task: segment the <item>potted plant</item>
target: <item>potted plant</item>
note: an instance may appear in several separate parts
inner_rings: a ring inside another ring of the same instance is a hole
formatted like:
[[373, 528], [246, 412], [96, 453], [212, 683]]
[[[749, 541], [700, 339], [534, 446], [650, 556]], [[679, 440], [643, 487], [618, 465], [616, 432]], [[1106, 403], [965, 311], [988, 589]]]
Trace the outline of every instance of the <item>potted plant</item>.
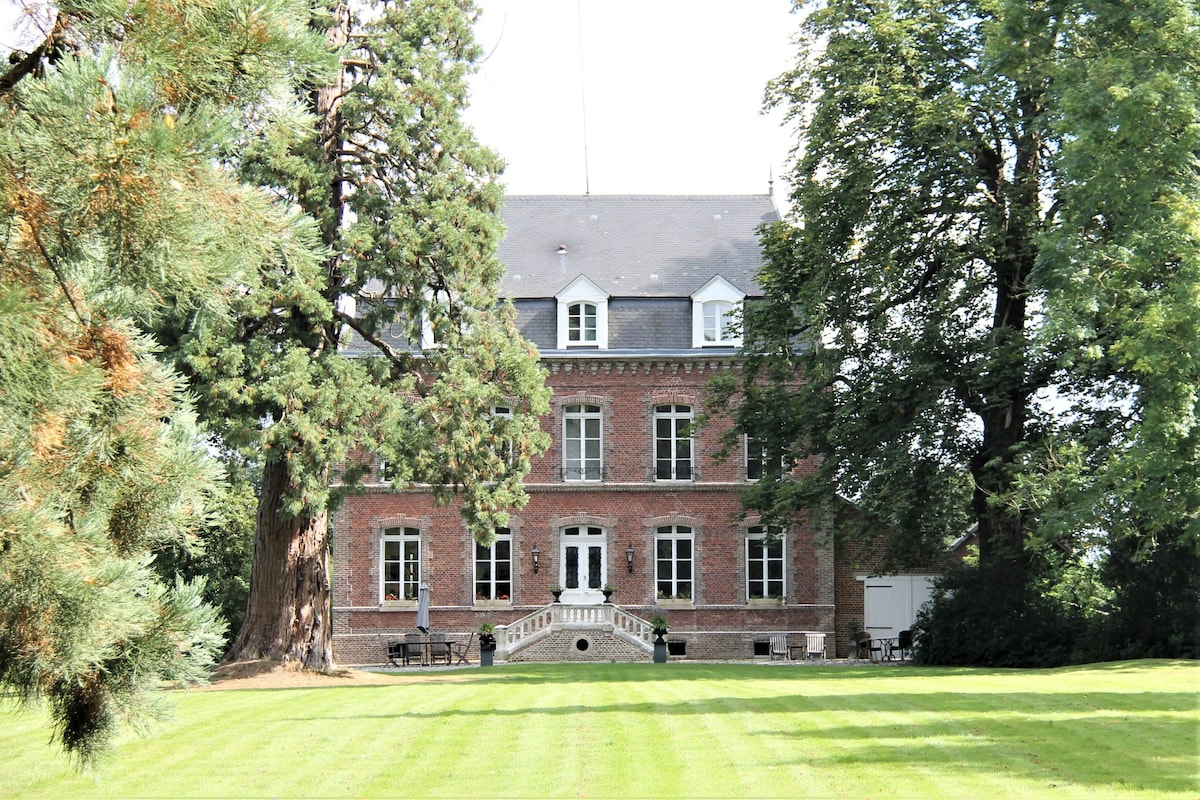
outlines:
[[563, 591], [563, 587], [560, 585], [554, 585], [549, 588], [554, 598], [554, 603], [560, 603], [560, 597]]
[[611, 603], [611, 598], [612, 594], [616, 591], [616, 587], [611, 584], [605, 584], [602, 588], [602, 592], [604, 596], [604, 603]]
[[653, 643], [653, 659], [654, 663], [667, 663], [667, 645], [664, 637], [668, 632], [668, 622], [665, 616], [661, 615], [656, 615], [650, 621], [653, 633], [656, 637]]
[[480, 657], [480, 661], [481, 667], [488, 667], [493, 666], [494, 653], [496, 646], [495, 625], [489, 622], [485, 622], [479, 625], [478, 631], [479, 635]]

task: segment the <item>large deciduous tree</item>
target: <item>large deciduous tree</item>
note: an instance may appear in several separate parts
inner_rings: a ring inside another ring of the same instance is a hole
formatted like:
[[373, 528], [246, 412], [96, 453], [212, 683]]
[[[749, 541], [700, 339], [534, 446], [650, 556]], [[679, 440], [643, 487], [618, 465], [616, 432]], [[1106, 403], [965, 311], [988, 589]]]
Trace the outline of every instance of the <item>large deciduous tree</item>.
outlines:
[[771, 85], [768, 100], [787, 109], [800, 134], [793, 179], [793, 217], [764, 231], [763, 303], [747, 312], [748, 369], [742, 382], [724, 389], [741, 397], [738, 428], [795, 457], [817, 457], [816, 473], [798, 477], [777, 470], [746, 493], [749, 507], [784, 519], [800, 509], [834, 511], [849, 497], [858, 513], [839, 517], [839, 530], [852, 538], [880, 540], [893, 566], [926, 559], [969, 528], [978, 536], [980, 568], [993, 574], [987, 590], [1000, 606], [1067, 554], [1075, 558], [1118, 518], [1118, 528], [1149, 543], [1154, 533], [1194, 528], [1198, 503], [1195, 448], [1197, 248], [1197, 24], [1195, 4], [1160, 0], [1144, 3], [903, 0], [832, 0], [808, 7], [798, 65]]
[[[262, 109], [261, 123], [248, 129], [236, 163], [248, 179], [274, 189], [316, 219], [328, 254], [317, 282], [296, 282], [285, 264], [272, 263], [242, 294], [235, 317], [188, 314], [177, 347], [182, 366], [193, 376], [203, 415], [219, 428], [224, 444], [261, 458], [263, 473], [247, 616], [227, 658], [234, 660], [267, 658], [314, 670], [332, 668], [328, 512], [381, 455], [394, 481], [431, 483], [444, 499], [456, 498], [475, 537], [487, 542], [525, 500], [522, 484], [533, 453], [546, 446], [537, 419], [549, 406], [536, 351], [516, 332], [512, 310], [498, 301], [499, 159], [477, 143], [458, 115], [466, 103], [466, 77], [479, 52], [472, 38], [473, 4], [464, 0], [410, 0], [403, 2], [334, 2], [313, 19], [343, 63], [336, 79], [283, 106]], [[304, 132], [272, 121], [272, 117], [306, 121]], [[359, 346], [353, 358], [338, 350], [352, 337]], [[514, 411], [510, 416], [489, 413], [499, 405]]]
[[162, 365], [145, 333], [171, 305], [221, 314], [227, 300], [267, 263], [314, 271], [320, 266], [316, 227], [217, 164], [234, 144], [235, 120], [288, 78], [281, 65], [302, 71], [320, 67], [322, 47], [307, 34], [307, 7], [289, 2], [183, 1], [154, 3], [71, 2], [47, 11], [45, 38], [33, 39], [30, 53], [13, 53], [0, 79], [0, 383], [0, 693], [25, 702], [48, 700], [56, 736], [66, 750], [89, 762], [103, 750], [120, 720], [144, 721], [161, 707], [154, 695], [163, 680], [200, 681], [220, 648], [223, 629], [213, 609], [201, 602], [202, 583], [164, 582], [150, 565], [155, 552], [195, 547], [219, 479], [177, 377]]

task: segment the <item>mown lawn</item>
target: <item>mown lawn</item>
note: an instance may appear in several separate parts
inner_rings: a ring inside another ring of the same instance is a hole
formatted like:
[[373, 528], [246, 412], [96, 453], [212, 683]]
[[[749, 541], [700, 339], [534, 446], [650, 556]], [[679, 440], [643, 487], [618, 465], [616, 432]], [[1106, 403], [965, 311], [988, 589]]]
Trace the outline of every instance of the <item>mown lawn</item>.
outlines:
[[0, 797], [760, 797], [1193, 798], [1200, 796], [1200, 661], [1136, 661], [1043, 671], [881, 667], [692, 664], [515, 665], [405, 676], [404, 683], [323, 688], [172, 693], [176, 718], [142, 737], [123, 735], [112, 757], [95, 773], [78, 773], [49, 742], [42, 716], [0, 710]]

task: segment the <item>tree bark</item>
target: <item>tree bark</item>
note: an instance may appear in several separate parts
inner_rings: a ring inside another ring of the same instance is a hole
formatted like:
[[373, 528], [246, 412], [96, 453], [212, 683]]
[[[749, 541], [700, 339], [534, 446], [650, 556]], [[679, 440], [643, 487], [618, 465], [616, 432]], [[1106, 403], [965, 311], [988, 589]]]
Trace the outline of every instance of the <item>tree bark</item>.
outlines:
[[995, 506], [990, 498], [1007, 495], [1012, 489], [1011, 471], [1014, 461], [1014, 450], [1024, 439], [1024, 422], [1016, 418], [1024, 416], [1024, 407], [1015, 406], [997, 413], [989, 413], [984, 416], [983, 445], [971, 461], [970, 468], [974, 484], [972, 507], [977, 524], [977, 539], [980, 563], [989, 564], [1005, 561], [1016, 564], [1023, 560], [1024, 540], [1024, 519], [1020, 512], [1003, 503]]
[[281, 662], [299, 668], [326, 671], [333, 669], [328, 543], [328, 516], [326, 512], [296, 517], [285, 517], [281, 512], [283, 498], [292, 487], [288, 468], [284, 462], [272, 461], [265, 464], [258, 513], [250, 590], [245, 621], [226, 658], [226, 662], [263, 659]]
[[[1006, 214], [1000, 234], [1001, 255], [996, 265], [996, 295], [991, 333], [992, 385], [982, 393], [985, 398], [982, 420], [982, 446], [969, 463], [974, 484], [972, 507], [977, 523], [977, 539], [981, 564], [1004, 562], [1019, 567], [1025, 564], [1025, 514], [1003, 501], [1013, 492], [1013, 468], [1020, 446], [1025, 442], [1030, 400], [1028, 343], [1026, 339], [1029, 279], [1037, 260], [1037, 238], [1041, 232], [1039, 185], [1043, 147], [1038, 126], [1043, 111], [1036, 91], [1028, 90], [1018, 94], [1023, 133], [1017, 138], [1013, 179], [1007, 193]], [[991, 177], [998, 186], [1004, 184], [1000, 172]], [[1003, 498], [999, 505], [990, 501], [996, 497]]]
[[[230, 661], [268, 659], [299, 668], [326, 671], [333, 669], [330, 585], [328, 555], [328, 513], [324, 509], [294, 518], [283, 513], [285, 498], [297, 496], [296, 483], [285, 460], [266, 462], [258, 510], [250, 590], [245, 621], [225, 660]], [[344, 72], [339, 70], [333, 84], [313, 90], [310, 100], [319, 122], [315, 132], [331, 174], [331, 192], [327, 207], [305, 208], [321, 225], [323, 242], [335, 253], [327, 261], [326, 295], [334, 306], [342, 289], [336, 247], [344, 202], [338, 155], [341, 145], [341, 120], [338, 111], [344, 86]], [[325, 33], [328, 46], [336, 52], [348, 41], [350, 21], [349, 0], [332, 0], [330, 7], [332, 23]], [[326, 351], [326, 345], [337, 340], [338, 322], [316, 327], [320, 335], [307, 342], [315, 356], [339, 357]]]

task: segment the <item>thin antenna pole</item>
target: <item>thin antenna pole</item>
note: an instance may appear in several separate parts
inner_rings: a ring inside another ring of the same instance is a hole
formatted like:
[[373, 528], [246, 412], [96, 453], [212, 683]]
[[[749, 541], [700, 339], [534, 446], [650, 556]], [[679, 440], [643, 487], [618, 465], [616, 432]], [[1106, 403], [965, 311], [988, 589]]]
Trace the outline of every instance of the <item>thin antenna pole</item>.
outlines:
[[590, 181], [588, 157], [588, 130], [586, 108], [586, 97], [584, 68], [583, 29], [581, 6], [581, 0], [577, 0], [577, 15], [580, 61], [581, 105], [583, 129], [583, 147], [585, 182], [585, 195], [590, 195]]

